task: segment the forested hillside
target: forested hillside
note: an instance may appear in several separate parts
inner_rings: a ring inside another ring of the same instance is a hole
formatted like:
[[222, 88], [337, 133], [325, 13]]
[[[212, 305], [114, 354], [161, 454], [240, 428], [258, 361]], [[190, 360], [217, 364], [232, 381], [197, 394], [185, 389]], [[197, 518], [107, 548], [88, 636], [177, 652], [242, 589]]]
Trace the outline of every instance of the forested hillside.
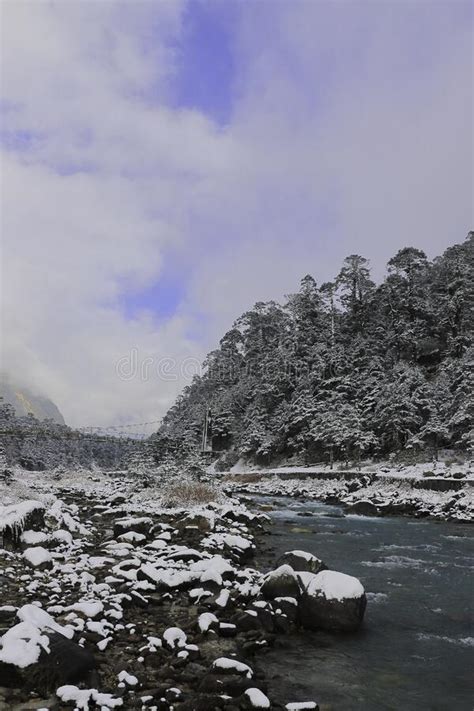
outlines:
[[161, 450], [189, 445], [199, 446], [206, 407], [210, 408], [213, 449], [229, 452], [223, 458], [228, 464], [242, 456], [264, 464], [293, 456], [305, 462], [373, 456], [384, 457], [393, 452], [437, 451], [442, 446], [469, 452], [474, 446], [474, 360], [473, 335], [474, 301], [474, 232], [470, 232], [464, 242], [449, 249], [431, 262], [421, 250], [404, 247], [388, 262], [386, 279], [378, 286], [372, 282], [368, 260], [355, 254], [347, 257], [334, 281], [318, 285], [309, 274], [303, 278], [298, 292], [288, 296], [284, 304], [259, 302], [239, 318], [206, 359], [204, 375], [195, 378], [168, 413], [156, 438]]

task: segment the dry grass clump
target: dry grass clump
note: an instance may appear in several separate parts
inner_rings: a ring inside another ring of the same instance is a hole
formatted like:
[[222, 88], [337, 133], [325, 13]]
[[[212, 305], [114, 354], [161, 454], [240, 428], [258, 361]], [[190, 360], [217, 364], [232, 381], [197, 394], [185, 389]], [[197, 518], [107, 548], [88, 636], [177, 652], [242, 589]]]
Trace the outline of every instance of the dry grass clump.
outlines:
[[170, 485], [163, 491], [162, 497], [164, 505], [170, 507], [176, 507], [198, 505], [203, 505], [208, 503], [217, 501], [220, 497], [219, 492], [213, 487], [208, 484], [184, 480]]

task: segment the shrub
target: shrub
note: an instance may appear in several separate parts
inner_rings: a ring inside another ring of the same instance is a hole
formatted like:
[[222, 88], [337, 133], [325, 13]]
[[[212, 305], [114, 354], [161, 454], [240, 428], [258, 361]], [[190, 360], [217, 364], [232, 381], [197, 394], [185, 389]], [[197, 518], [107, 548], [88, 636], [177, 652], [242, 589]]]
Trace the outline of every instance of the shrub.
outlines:
[[196, 505], [201, 505], [216, 501], [220, 496], [219, 492], [213, 487], [207, 484], [186, 480], [182, 480], [166, 487], [163, 493], [163, 502], [166, 507], [178, 507]]

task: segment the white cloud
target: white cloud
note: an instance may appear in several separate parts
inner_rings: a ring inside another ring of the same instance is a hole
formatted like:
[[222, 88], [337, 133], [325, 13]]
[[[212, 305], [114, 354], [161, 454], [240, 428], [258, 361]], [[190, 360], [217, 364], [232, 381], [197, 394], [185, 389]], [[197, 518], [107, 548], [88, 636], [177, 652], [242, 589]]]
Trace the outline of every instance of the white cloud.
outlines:
[[[151, 419], [165, 411], [184, 381], [119, 380], [115, 362], [136, 346], [141, 359], [202, 357], [237, 315], [255, 301], [278, 298], [297, 287], [297, 279], [310, 271], [321, 281], [335, 275], [344, 256], [356, 250], [371, 258], [379, 276], [384, 263], [398, 248], [412, 243], [433, 255], [464, 236], [472, 222], [472, 74], [469, 30], [449, 3], [429, 4], [429, 14], [420, 3], [387, 3], [375, 11], [374, 3], [273, 3], [241, 3], [240, 24], [236, 25], [237, 67], [235, 105], [230, 125], [221, 128], [200, 112], [169, 109], [169, 87], [175, 71], [174, 41], [180, 37], [183, 2], [35, 2], [3, 2], [2, 91], [7, 102], [2, 129], [13, 132], [17, 145], [3, 152], [3, 359], [31, 387], [39, 387], [55, 400], [70, 424], [85, 425]], [[171, 246], [191, 272], [187, 300], [166, 323], [158, 323], [148, 314], [126, 319], [118, 302], [124, 289], [143, 287], [158, 279]], [[206, 314], [201, 336], [192, 340], [186, 335], [200, 328], [198, 314]]]
[[225, 290], [231, 299], [216, 298], [224, 289], [210, 279], [214, 266], [208, 265], [205, 279], [197, 277], [196, 292], [214, 314], [220, 331], [230, 319], [257, 299], [279, 298], [297, 274], [313, 273], [320, 282], [334, 276], [345, 256], [356, 251], [370, 258], [377, 278], [382, 276], [386, 262], [400, 248], [409, 244], [425, 250], [432, 257], [464, 238], [473, 223], [473, 92], [472, 43], [467, 4], [429, 3], [293, 3], [280, 2], [276, 13], [267, 13], [265, 3], [258, 4], [259, 22], [250, 11], [241, 36], [240, 54], [246, 59], [239, 85], [240, 95], [231, 127], [232, 138], [239, 144], [239, 167], [217, 186], [219, 211], [210, 220], [216, 234], [242, 234], [239, 253], [227, 246], [221, 247], [218, 274], [225, 274]]
[[[173, 177], [187, 165], [186, 146], [211, 140], [208, 122], [192, 114], [173, 117], [167, 109], [144, 106], [138, 92], [148, 85], [155, 65], [154, 83], [173, 67], [159, 66], [168, 56], [157, 35], [152, 54], [143, 52], [144, 7], [150, 16], [151, 4], [136, 5], [134, 35], [124, 23], [130, 9], [122, 4], [114, 17], [114, 3], [18, 3], [4, 3], [3, 14], [5, 72], [1, 86], [9, 106], [3, 129], [34, 134], [27, 150], [2, 153], [2, 193], [3, 275], [2, 298], [3, 365], [21, 382], [42, 390], [55, 400], [70, 424], [81, 425], [152, 419], [163, 413], [183, 384], [153, 377], [146, 383], [138, 376], [129, 382], [118, 378], [115, 366], [118, 359], [137, 348], [139, 361], [172, 357], [178, 361], [204, 353], [185, 336], [190, 324], [180, 315], [160, 326], [145, 314], [131, 321], [122, 314], [117, 301], [121, 288], [145, 286], [160, 275], [163, 248], [180, 238], [181, 182]], [[166, 2], [157, 10], [165, 23], [178, 24], [179, 10]], [[80, 173], [73, 170], [78, 165], [87, 168]], [[201, 155], [191, 159], [199, 163]]]

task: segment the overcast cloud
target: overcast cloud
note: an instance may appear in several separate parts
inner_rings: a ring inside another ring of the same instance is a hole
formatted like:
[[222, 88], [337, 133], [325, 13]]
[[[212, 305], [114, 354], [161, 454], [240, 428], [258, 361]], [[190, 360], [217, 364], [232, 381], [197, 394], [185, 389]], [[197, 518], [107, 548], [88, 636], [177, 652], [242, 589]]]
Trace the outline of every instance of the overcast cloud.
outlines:
[[[2, 7], [2, 364], [28, 386], [52, 397], [70, 425], [104, 425], [155, 419], [162, 416], [187, 379], [178, 378], [118, 378], [115, 364], [135, 348], [140, 362], [169, 358], [193, 368], [241, 312], [258, 300], [278, 299], [297, 288], [299, 279], [310, 271], [319, 282], [335, 276], [345, 255], [357, 251], [370, 259], [377, 279], [391, 255], [408, 244], [424, 249], [431, 257], [463, 239], [473, 224], [472, 5], [464, 2], [231, 2], [38, 2], [6, 0]], [[201, 67], [204, 86], [199, 99], [183, 90], [185, 73], [197, 68], [188, 33], [198, 9], [219, 20], [232, 68], [206, 91], [206, 75], [223, 57], [224, 45], [212, 44], [201, 24], [200, 43], [209, 44], [209, 55]], [[156, 291], [173, 307], [165, 312], [153, 298]]]

